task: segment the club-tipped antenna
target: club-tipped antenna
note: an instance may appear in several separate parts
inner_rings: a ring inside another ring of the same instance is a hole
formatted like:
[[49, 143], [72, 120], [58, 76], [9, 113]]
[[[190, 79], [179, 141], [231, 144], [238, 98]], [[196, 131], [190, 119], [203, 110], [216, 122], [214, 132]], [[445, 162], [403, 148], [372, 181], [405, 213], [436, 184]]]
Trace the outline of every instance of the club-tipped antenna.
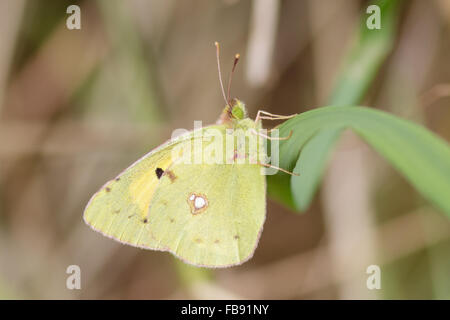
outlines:
[[227, 94], [227, 101], [230, 101], [231, 93], [231, 87], [232, 79], [235, 69], [240, 57], [240, 55], [241, 54], [237, 53], [234, 58], [234, 61], [231, 73], [230, 74], [228, 83]]
[[226, 96], [225, 93], [222, 79], [220, 63], [220, 51], [219, 44], [216, 40], [215, 44], [216, 48], [216, 52], [217, 64], [218, 68], [219, 80], [223, 97], [226, 104], [227, 105], [228, 105], [228, 101]]

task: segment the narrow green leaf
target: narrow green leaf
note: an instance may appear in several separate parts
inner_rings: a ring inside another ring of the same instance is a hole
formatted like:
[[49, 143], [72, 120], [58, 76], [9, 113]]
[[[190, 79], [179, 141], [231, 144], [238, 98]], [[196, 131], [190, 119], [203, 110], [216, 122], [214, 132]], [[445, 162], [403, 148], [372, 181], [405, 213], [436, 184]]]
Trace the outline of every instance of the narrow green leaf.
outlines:
[[[297, 164], [300, 152], [308, 140], [318, 132], [329, 132], [328, 146], [332, 144], [332, 130], [339, 131], [346, 127], [352, 129], [366, 141], [408, 179], [415, 188], [435, 205], [450, 215], [450, 147], [445, 141], [421, 126], [381, 111], [364, 107], [332, 106], [317, 109], [303, 113], [287, 121], [280, 126], [280, 136], [287, 135], [292, 130], [293, 134], [290, 140], [280, 141], [280, 166], [284, 168], [292, 168]], [[300, 190], [305, 185], [311, 182], [308, 177], [303, 180], [294, 180], [300, 183], [293, 182], [295, 190]], [[313, 161], [313, 154], [305, 156]], [[316, 161], [324, 161], [317, 158]], [[273, 179], [270, 175], [267, 179]], [[295, 203], [301, 200], [295, 199]], [[305, 205], [307, 201], [301, 204]]]
[[312, 199], [324, 172], [324, 168], [332, 151], [333, 147], [343, 128], [339, 128], [335, 129], [326, 129], [315, 135], [306, 145], [302, 150], [293, 171], [301, 176], [292, 176], [290, 183], [291, 183], [292, 196], [296, 207], [302, 211], [306, 210], [312, 200]]
[[293, 194], [291, 193], [290, 184], [290, 176], [286, 174], [282, 173], [277, 174], [272, 176], [268, 176], [267, 192], [271, 197], [274, 201], [275, 200], [289, 208], [295, 211], [297, 208], [293, 198]]
[[[396, 23], [400, 1], [382, 0], [373, 2], [380, 7], [381, 25], [381, 30], [369, 30], [366, 25], [366, 20], [368, 16], [364, 11], [362, 15], [358, 39], [347, 57], [339, 75], [334, 89], [329, 100], [329, 105], [354, 105], [360, 103], [372, 81], [375, 77], [379, 68], [391, 50], [394, 42]], [[299, 178], [293, 177], [290, 184], [296, 208], [304, 212], [310, 204], [322, 178], [331, 151], [339, 137], [341, 130], [331, 130], [327, 132], [322, 132], [309, 142], [300, 155], [296, 165], [301, 171], [303, 176]], [[289, 192], [288, 187], [277, 191]], [[276, 189], [269, 184], [268, 191]], [[279, 197], [273, 197], [277, 200], [284, 201]], [[276, 180], [271, 178], [268, 182]]]
[[354, 105], [360, 103], [369, 87], [376, 75], [379, 68], [390, 52], [394, 43], [396, 24], [399, 8], [401, 1], [395, 0], [383, 0], [372, 2], [380, 7], [381, 25], [381, 29], [375, 29], [371, 30], [367, 28], [366, 23], [368, 16], [364, 11], [362, 15], [358, 39], [346, 59], [336, 80], [336, 85], [327, 103], [334, 105]]

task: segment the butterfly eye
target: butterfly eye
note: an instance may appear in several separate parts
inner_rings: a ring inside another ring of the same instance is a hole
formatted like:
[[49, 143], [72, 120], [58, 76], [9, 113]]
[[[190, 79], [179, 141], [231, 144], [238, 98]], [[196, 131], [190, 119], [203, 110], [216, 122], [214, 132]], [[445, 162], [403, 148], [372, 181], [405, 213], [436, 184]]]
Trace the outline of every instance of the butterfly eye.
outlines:
[[240, 107], [236, 106], [234, 108], [233, 106], [232, 113], [231, 111], [233, 117], [240, 120], [244, 118], [244, 113], [242, 109]]
[[245, 104], [241, 101], [237, 99], [233, 99], [231, 113], [232, 117], [236, 119], [241, 120], [247, 117]]

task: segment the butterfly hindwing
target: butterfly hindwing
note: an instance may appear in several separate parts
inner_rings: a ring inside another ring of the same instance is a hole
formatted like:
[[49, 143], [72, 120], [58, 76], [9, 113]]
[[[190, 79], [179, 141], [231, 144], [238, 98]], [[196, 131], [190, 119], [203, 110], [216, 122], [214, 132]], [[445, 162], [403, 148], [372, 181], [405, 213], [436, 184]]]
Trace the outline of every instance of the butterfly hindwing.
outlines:
[[[105, 184], [90, 200], [85, 210], [84, 219], [93, 229], [120, 242], [147, 249], [168, 251], [190, 264], [208, 267], [224, 267], [240, 264], [251, 258], [259, 240], [266, 214], [265, 176], [261, 174], [261, 166], [249, 162], [244, 152], [236, 151], [232, 156], [248, 161], [244, 164], [209, 164], [192, 162], [200, 153], [203, 160], [212, 145], [210, 139], [193, 131], [175, 140], [170, 141], [147, 154], [114, 179]], [[218, 129], [219, 135], [225, 137], [227, 127], [223, 125], [213, 125], [200, 130]], [[183, 162], [181, 155], [190, 150], [188, 158], [192, 163]], [[201, 140], [203, 148], [196, 151], [194, 142]], [[246, 138], [247, 143], [251, 141], [259, 145], [255, 137]]]
[[[261, 175], [259, 166], [250, 164], [240, 165], [194, 165], [178, 164], [170, 168], [172, 179], [167, 176], [163, 177], [155, 193], [150, 206], [148, 217], [151, 233], [161, 249], [169, 251], [188, 263], [196, 265], [214, 267], [221, 267], [239, 264], [249, 259], [256, 248], [265, 218], [265, 177]], [[198, 201], [198, 208], [194, 207], [197, 198], [202, 198]]]
[[[255, 163], [249, 162], [250, 154], [248, 149], [239, 149], [232, 153], [232, 157], [240, 158], [246, 163], [220, 164], [198, 164], [174, 162], [164, 173], [151, 201], [147, 217], [151, 235], [157, 243], [158, 248], [172, 253], [186, 262], [194, 265], [210, 267], [222, 267], [240, 264], [249, 259], [253, 254], [258, 242], [265, 218], [266, 210], [265, 176], [261, 174], [261, 167]], [[245, 138], [247, 146], [260, 143], [256, 136], [251, 135]], [[212, 144], [205, 139], [203, 143], [203, 161]], [[225, 138], [225, 129], [221, 127], [223, 138]]]

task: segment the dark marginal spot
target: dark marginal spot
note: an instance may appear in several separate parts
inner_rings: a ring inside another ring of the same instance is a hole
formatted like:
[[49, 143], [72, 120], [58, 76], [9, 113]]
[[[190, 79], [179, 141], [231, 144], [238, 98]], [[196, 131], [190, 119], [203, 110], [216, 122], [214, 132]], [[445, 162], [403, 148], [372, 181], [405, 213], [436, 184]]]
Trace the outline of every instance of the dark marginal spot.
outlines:
[[170, 218], [170, 222], [173, 223], [175, 220], [172, 218]]
[[146, 218], [142, 221], [145, 223], [149, 222], [148, 221], [148, 219]]
[[118, 177], [114, 180], [119, 181], [120, 181], [120, 177]]
[[155, 171], [155, 173], [158, 179], [160, 179], [162, 175], [164, 172], [165, 171], [161, 168], [157, 168]]
[[111, 188], [107, 187], [105, 188], [106, 192], [110, 192], [111, 190]]
[[236, 234], [234, 237], [235, 240], [238, 240], [239, 238], [238, 234], [237, 236]]
[[218, 244], [220, 242], [217, 238], [214, 242], [216, 244]]
[[117, 214], [120, 212], [120, 209], [118, 209], [113, 212]]

